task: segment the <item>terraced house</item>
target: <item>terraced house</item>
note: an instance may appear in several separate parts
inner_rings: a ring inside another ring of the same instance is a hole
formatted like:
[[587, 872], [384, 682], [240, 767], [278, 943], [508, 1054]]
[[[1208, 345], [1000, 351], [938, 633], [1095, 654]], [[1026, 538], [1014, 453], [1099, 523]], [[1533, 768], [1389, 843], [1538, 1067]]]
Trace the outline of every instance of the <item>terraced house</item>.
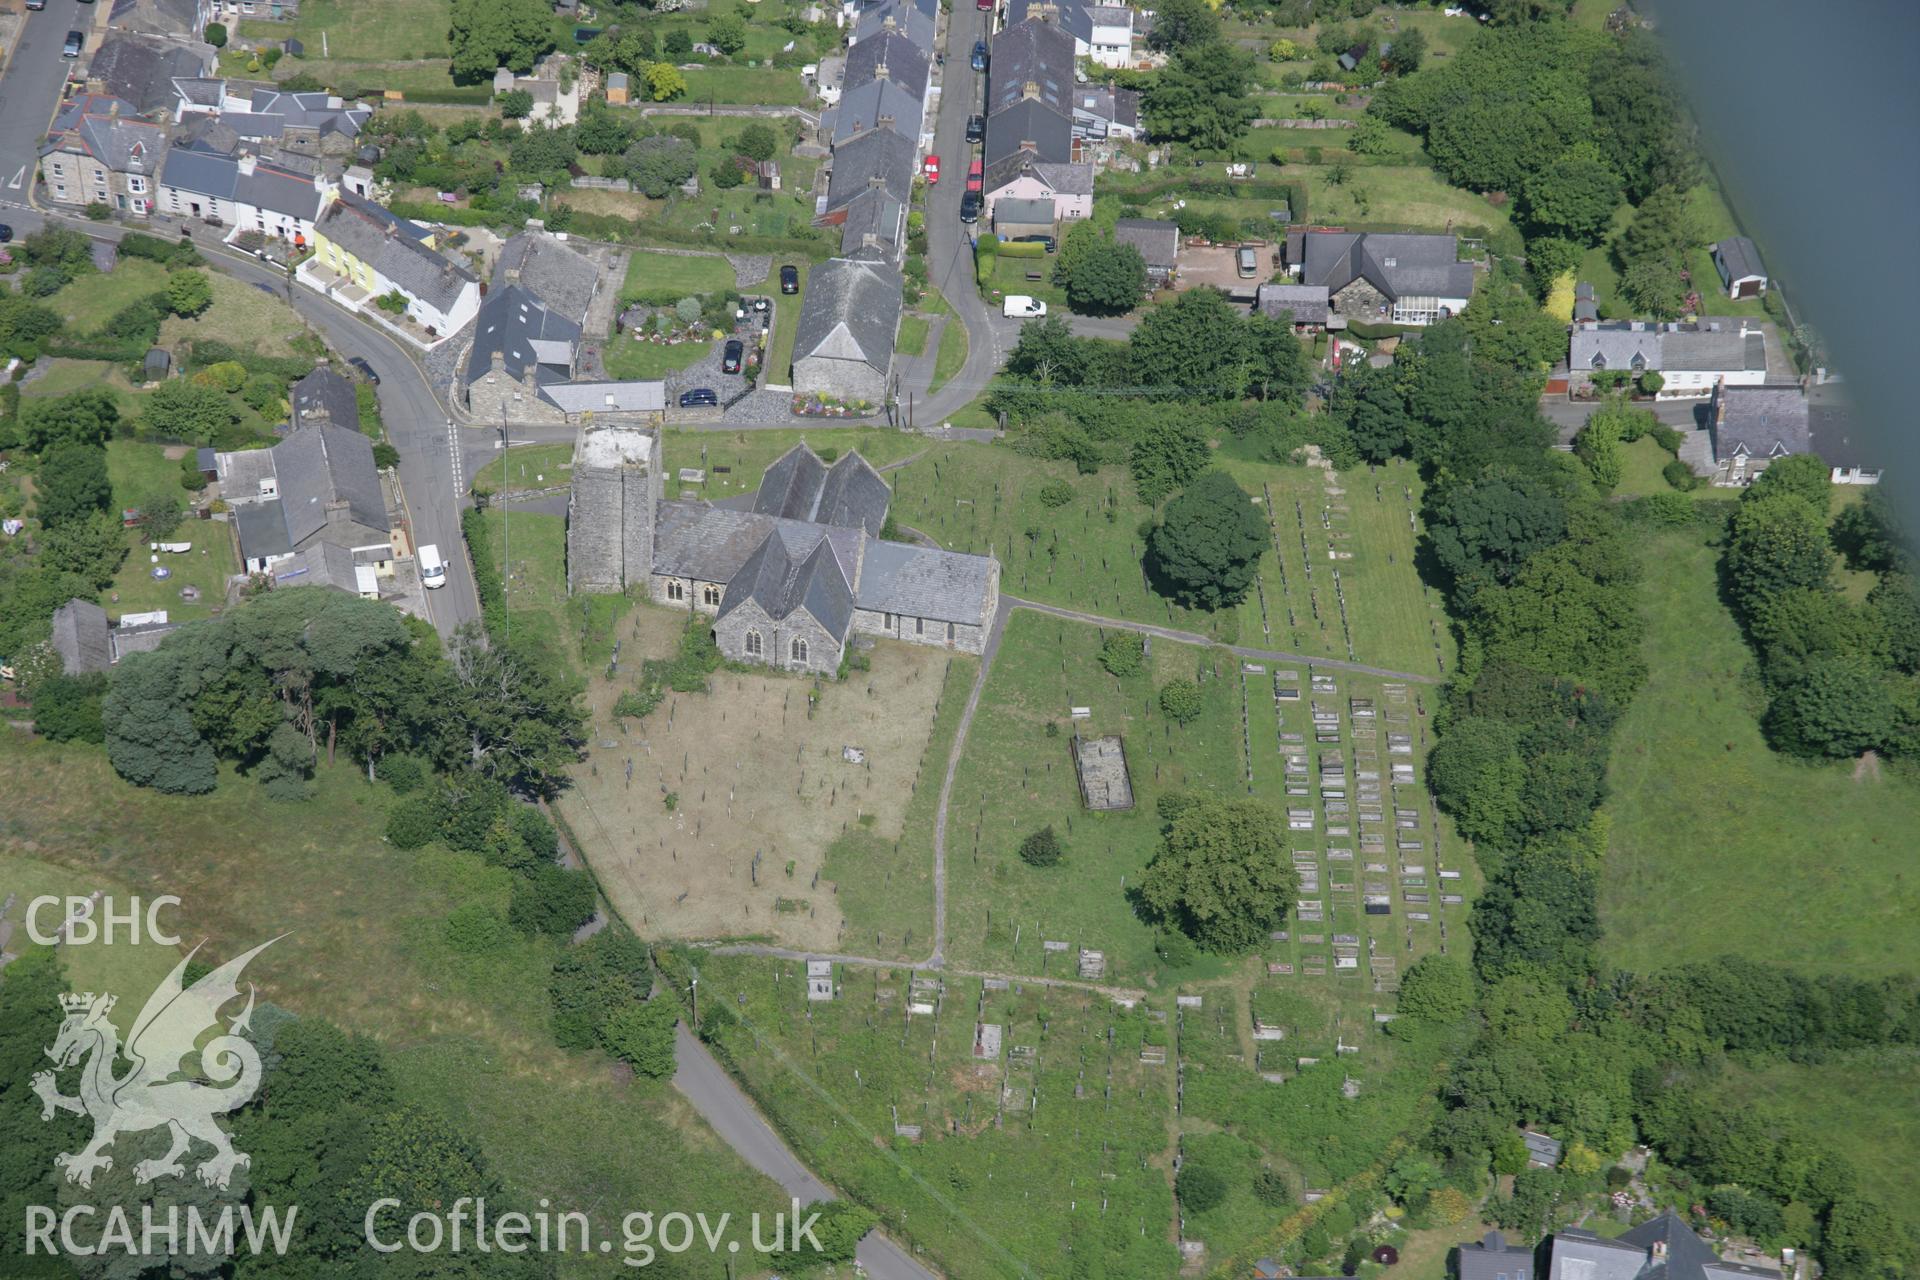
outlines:
[[132, 105], [117, 97], [88, 93], [67, 102], [56, 117], [41, 150], [39, 171], [46, 198], [57, 204], [78, 207], [99, 203], [131, 216], [148, 217], [154, 206], [155, 182], [167, 150], [166, 132], [158, 126], [138, 119]]
[[301, 279], [354, 309], [363, 311], [379, 298], [397, 293], [405, 302], [405, 314], [435, 337], [451, 335], [476, 317], [480, 304], [479, 279], [471, 270], [436, 250], [436, 233], [351, 193], [341, 193], [321, 214], [314, 231], [315, 255], [300, 265]]

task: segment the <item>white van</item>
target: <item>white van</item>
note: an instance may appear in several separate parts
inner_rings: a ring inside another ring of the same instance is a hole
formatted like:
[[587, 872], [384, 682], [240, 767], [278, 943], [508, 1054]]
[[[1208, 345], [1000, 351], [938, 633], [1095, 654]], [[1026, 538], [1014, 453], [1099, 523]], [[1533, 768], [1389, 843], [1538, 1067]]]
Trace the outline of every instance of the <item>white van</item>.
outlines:
[[1237, 250], [1237, 262], [1238, 274], [1240, 278], [1255, 278], [1259, 273], [1259, 264], [1258, 255], [1255, 248], [1244, 246]]
[[1030, 296], [1024, 295], [1008, 295], [1003, 302], [1003, 317], [1024, 319], [1043, 317], [1047, 314], [1047, 304]]
[[420, 570], [423, 586], [432, 589], [443, 587], [447, 580], [447, 566], [436, 545], [427, 543], [418, 549], [417, 560]]

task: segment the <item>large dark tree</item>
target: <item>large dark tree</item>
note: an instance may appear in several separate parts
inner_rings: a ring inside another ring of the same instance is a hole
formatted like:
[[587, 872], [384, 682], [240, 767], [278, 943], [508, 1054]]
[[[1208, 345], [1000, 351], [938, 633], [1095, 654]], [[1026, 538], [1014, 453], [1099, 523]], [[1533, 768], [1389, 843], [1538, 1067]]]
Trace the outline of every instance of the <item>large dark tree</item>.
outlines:
[[1344, 368], [1332, 391], [1328, 412], [1345, 424], [1356, 449], [1364, 459], [1377, 463], [1404, 451], [1408, 442], [1408, 415], [1396, 372], [1390, 368], [1382, 369], [1358, 360]]
[[1252, 800], [1228, 800], [1207, 795], [1191, 797], [1167, 828], [1161, 846], [1139, 881], [1142, 904], [1158, 921], [1180, 931], [1205, 950], [1226, 954], [1244, 952], [1264, 942], [1269, 932], [1280, 925], [1300, 883], [1287, 855], [1278, 815], [1266, 805]]
[[35, 512], [43, 525], [52, 528], [111, 509], [112, 493], [105, 448], [90, 444], [68, 443], [54, 446], [44, 456], [36, 476]]
[[1147, 88], [1143, 105], [1150, 137], [1188, 143], [1200, 149], [1218, 150], [1228, 148], [1244, 136], [1259, 112], [1249, 92], [1253, 82], [1252, 58], [1246, 52], [1220, 41], [1181, 48]]
[[1168, 504], [1164, 517], [1150, 537], [1149, 560], [1156, 575], [1177, 600], [1190, 606], [1214, 610], [1238, 603], [1250, 588], [1268, 539], [1265, 524], [1246, 492], [1225, 472], [1210, 470]]
[[1181, 292], [1176, 298], [1149, 309], [1130, 339], [1129, 353], [1136, 380], [1149, 394], [1166, 399], [1210, 400], [1237, 399], [1246, 389], [1250, 358], [1245, 341], [1245, 320], [1217, 289], [1203, 288]]
[[1085, 314], [1119, 314], [1137, 307], [1145, 295], [1146, 269], [1144, 259], [1136, 246], [1108, 239], [1101, 239], [1087, 247], [1073, 259], [1070, 267], [1064, 263], [1058, 273], [1072, 309]]
[[553, 47], [552, 9], [540, 0], [454, 0], [451, 12], [450, 42], [452, 49], [451, 71], [456, 80], [471, 83], [491, 76], [502, 65], [522, 74], [531, 70], [536, 59]]
[[1437, 562], [1460, 585], [1491, 579], [1504, 582], [1511, 579], [1531, 555], [1558, 540], [1566, 530], [1566, 507], [1558, 492], [1544, 479], [1526, 474], [1499, 471], [1448, 486], [1435, 498], [1428, 533]]

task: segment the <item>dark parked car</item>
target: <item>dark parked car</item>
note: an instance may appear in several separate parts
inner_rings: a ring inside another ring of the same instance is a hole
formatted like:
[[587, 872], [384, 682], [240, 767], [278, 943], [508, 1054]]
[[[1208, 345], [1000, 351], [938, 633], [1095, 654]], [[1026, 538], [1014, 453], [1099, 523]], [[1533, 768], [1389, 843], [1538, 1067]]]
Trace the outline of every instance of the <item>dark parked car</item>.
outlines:
[[350, 357], [348, 362], [350, 366], [360, 373], [366, 380], [376, 386], [381, 385], [379, 376], [368, 362], [362, 357]]
[[729, 339], [723, 349], [723, 358], [722, 362], [723, 372], [729, 374], [736, 374], [740, 372], [744, 356], [744, 347], [742, 341], [738, 339]]
[[679, 407], [686, 408], [702, 406], [718, 407], [717, 393], [712, 388], [696, 388], [683, 392], [679, 398]]
[[13, 238], [13, 228], [7, 224], [0, 224], [0, 243], [5, 243], [10, 242]]
[[984, 142], [985, 130], [985, 117], [979, 113], [969, 116], [966, 127], [966, 142], [973, 144]]
[[973, 47], [971, 58], [972, 69], [977, 72], [985, 72], [988, 64], [988, 47], [986, 41], [982, 39], [977, 41]]
[[71, 30], [67, 33], [63, 49], [63, 56], [70, 58], [78, 58], [83, 50], [85, 42], [85, 36], [83, 32], [78, 30]]
[[797, 294], [799, 290], [799, 275], [796, 265], [782, 265], [779, 276], [781, 292], [788, 295]]
[[977, 221], [982, 206], [982, 196], [980, 192], [972, 191], [965, 191], [961, 202], [959, 215], [962, 222], [970, 224]]
[[1010, 243], [1038, 243], [1044, 245], [1046, 252], [1050, 254], [1056, 251], [1056, 242], [1053, 236], [1042, 234], [1032, 234], [1012, 237]]

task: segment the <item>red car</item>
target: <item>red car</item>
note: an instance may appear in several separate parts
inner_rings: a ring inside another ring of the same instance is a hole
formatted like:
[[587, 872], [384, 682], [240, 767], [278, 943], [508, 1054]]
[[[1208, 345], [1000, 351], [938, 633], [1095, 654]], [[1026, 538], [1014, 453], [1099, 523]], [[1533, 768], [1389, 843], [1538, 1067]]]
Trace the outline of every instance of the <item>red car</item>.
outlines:
[[929, 185], [937, 184], [940, 172], [940, 158], [934, 154], [930, 154], [925, 157], [923, 168], [924, 175]]
[[971, 163], [966, 181], [965, 191], [981, 192], [983, 188], [983, 160], [976, 156]]
[[994, 7], [994, 0], [976, 0], [977, 9], [981, 11], [991, 12]]

